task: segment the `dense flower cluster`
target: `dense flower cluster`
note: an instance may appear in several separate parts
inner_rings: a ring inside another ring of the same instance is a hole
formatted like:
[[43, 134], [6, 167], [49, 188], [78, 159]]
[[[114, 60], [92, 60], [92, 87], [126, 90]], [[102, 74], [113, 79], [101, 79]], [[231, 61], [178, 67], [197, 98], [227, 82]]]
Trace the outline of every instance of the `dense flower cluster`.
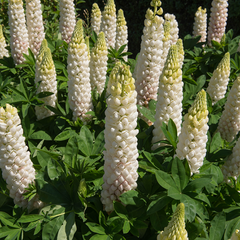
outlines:
[[238, 229], [236, 229], [234, 233], [232, 235], [230, 240], [240, 240], [240, 230]]
[[97, 91], [100, 95], [103, 91], [105, 86], [107, 69], [107, 64], [108, 56], [107, 58], [108, 53], [104, 34], [103, 32], [100, 32], [94, 47], [92, 48], [90, 64], [90, 77], [91, 87], [92, 89], [97, 88]]
[[194, 37], [198, 36], [202, 36], [201, 37], [199, 41], [200, 42], [204, 42], [206, 41], [207, 33], [207, 17], [206, 8], [204, 9], [200, 6], [195, 14], [195, 19], [193, 29], [193, 35]]
[[[55, 107], [57, 99], [57, 87], [56, 74], [54, 62], [53, 63], [51, 52], [49, 48], [45, 48], [42, 54], [43, 54], [42, 61], [38, 70], [38, 75], [35, 76], [35, 80], [36, 86], [40, 81], [40, 83], [37, 88], [37, 93], [44, 92], [52, 92], [53, 94], [49, 96], [40, 99], [44, 102], [44, 105], [48, 105], [52, 107]], [[47, 109], [43, 106], [36, 106], [35, 109], [37, 120], [40, 120], [54, 114], [53, 112]]]
[[226, 94], [227, 86], [229, 81], [230, 73], [230, 54], [228, 51], [224, 56], [220, 63], [218, 65], [216, 69], [214, 70], [213, 75], [210, 80], [207, 90], [206, 90], [210, 96], [212, 100], [212, 103], [213, 105], [221, 99], [224, 98], [225, 92]]
[[138, 129], [136, 131], [138, 111], [137, 113], [136, 98], [137, 94], [135, 90], [134, 80], [132, 77], [129, 67], [124, 64], [117, 62], [110, 75], [108, 86], [108, 91], [110, 95], [107, 99], [106, 121], [104, 133], [105, 133], [105, 147], [106, 151], [104, 151], [104, 172], [103, 181], [104, 179], [103, 189], [101, 195], [101, 200], [106, 211], [109, 212], [113, 211], [113, 201], [118, 199], [121, 194], [125, 192], [136, 188], [138, 175], [137, 173], [138, 163], [137, 159], [138, 157], [137, 140], [136, 136], [138, 133]]
[[179, 203], [177, 207], [172, 217], [172, 218], [167, 227], [164, 228], [164, 231], [160, 232], [161, 233], [157, 236], [157, 240], [188, 240], [188, 234], [185, 228], [185, 206], [183, 203]]
[[[162, 61], [163, 45], [162, 40], [164, 36], [163, 22], [163, 18], [155, 14], [152, 10], [148, 9], [146, 14], [146, 18], [144, 22], [145, 28], [144, 26], [141, 45], [141, 49], [138, 58], [136, 66], [134, 72], [134, 76], [136, 79], [136, 89], [138, 94], [137, 99], [139, 104], [148, 108], [148, 104], [151, 99], [157, 100], [157, 95], [160, 73], [160, 66]], [[161, 1], [156, 1], [156, 8], [161, 5]], [[161, 8], [158, 11], [158, 13], [162, 13]]]
[[9, 192], [10, 197], [14, 199], [14, 203], [21, 207], [31, 209], [40, 207], [43, 204], [35, 198], [29, 201], [26, 198], [25, 200], [23, 195], [26, 191], [25, 189], [29, 187], [29, 184], [34, 184], [35, 174], [35, 170], [32, 162], [30, 158], [30, 153], [25, 143], [25, 139], [23, 136], [23, 131], [20, 119], [17, 112], [17, 109], [6, 103], [6, 111], [2, 106], [0, 109], [0, 140], [1, 144], [0, 151], [0, 166], [2, 173], [2, 178], [6, 181]]
[[90, 118], [90, 115], [86, 115], [87, 112], [91, 111], [93, 107], [92, 104], [91, 95], [90, 74], [88, 50], [84, 40], [82, 20], [79, 20], [76, 25], [73, 33], [71, 41], [68, 48], [67, 68], [69, 81], [68, 82], [68, 91], [69, 103], [70, 107], [73, 112], [73, 120], [76, 121], [78, 117], [85, 122]]
[[106, 43], [108, 48], [112, 47], [115, 48], [116, 32], [116, 9], [115, 5], [114, 0], [108, 0], [103, 12], [102, 13], [102, 19], [101, 26], [100, 30], [105, 33]]
[[62, 40], [66, 41], [68, 43], [71, 41], [71, 37], [75, 27], [76, 23], [75, 9], [74, 2], [73, 0], [60, 0], [60, 24], [59, 28], [62, 38]]
[[181, 70], [182, 69], [184, 58], [184, 51], [182, 39], [179, 38], [176, 43], [176, 44], [178, 48], [178, 57]]
[[211, 47], [211, 40], [213, 40], [219, 42], [220, 42], [222, 37], [225, 32], [225, 30], [227, 22], [228, 0], [213, 0], [212, 2], [212, 6], [211, 10], [210, 19], [208, 30], [208, 43]]
[[97, 3], [94, 3], [92, 7], [91, 18], [91, 29], [96, 32], [97, 36], [98, 35], [100, 31], [101, 21], [101, 9], [100, 11], [99, 7]]
[[[118, 50], [122, 45], [129, 44], [128, 43], [128, 31], [127, 24], [125, 20], [124, 14], [122, 9], [121, 8], [118, 12], [117, 19], [116, 34], [116, 38], [115, 49]], [[126, 46], [123, 51], [123, 52], [127, 52], [128, 48], [128, 46], [126, 45]], [[124, 56], [124, 60], [127, 61], [127, 56]]]
[[29, 44], [31, 50], [36, 57], [38, 53], [41, 45], [42, 40], [46, 37], [45, 36], [43, 24], [43, 20], [40, 0], [26, 0], [26, 10], [27, 28], [28, 32]]
[[218, 129], [217, 129], [220, 133], [222, 138], [230, 142], [235, 138], [240, 129], [240, 80], [240, 76], [238, 76], [236, 80], [235, 80], [227, 98], [227, 103], [226, 101], [225, 106], [218, 124]]
[[10, 40], [11, 54], [13, 58], [16, 65], [23, 63], [25, 59], [23, 55], [23, 53], [28, 54], [28, 49], [29, 45], [27, 28], [26, 27], [26, 23], [22, 0], [9, 0], [8, 9], [9, 22], [10, 30]]
[[0, 58], [1, 60], [4, 56], [7, 57], [9, 56], [8, 50], [6, 48], [6, 43], [3, 33], [2, 29], [2, 25], [0, 23]]
[[171, 41], [171, 45], [176, 43], [179, 37], [179, 32], [178, 23], [174, 14], [170, 14], [168, 13], [164, 15], [165, 21], [169, 21], [170, 23], [170, 29]]
[[160, 141], [165, 139], [164, 133], [162, 132], [161, 127], [163, 122], [167, 124], [170, 117], [174, 122], [177, 128], [178, 136], [181, 130], [182, 114], [183, 85], [182, 78], [182, 73], [179, 62], [178, 57], [178, 48], [176, 45], [172, 45], [170, 48], [164, 68], [162, 73], [160, 77], [158, 93], [158, 97], [156, 106], [156, 110], [152, 142], [157, 144], [153, 145], [152, 149], [156, 149], [156, 148], [161, 146], [161, 144], [156, 142]]
[[197, 95], [195, 100], [193, 104], [188, 111], [188, 113], [184, 116], [184, 120], [179, 137], [179, 141], [177, 145], [176, 156], [180, 159], [184, 159], [186, 158], [189, 164], [192, 173], [199, 173], [199, 168], [203, 165], [203, 161], [206, 154], [207, 133], [208, 127], [207, 122], [208, 124], [208, 112], [207, 107], [206, 92], [202, 89]]

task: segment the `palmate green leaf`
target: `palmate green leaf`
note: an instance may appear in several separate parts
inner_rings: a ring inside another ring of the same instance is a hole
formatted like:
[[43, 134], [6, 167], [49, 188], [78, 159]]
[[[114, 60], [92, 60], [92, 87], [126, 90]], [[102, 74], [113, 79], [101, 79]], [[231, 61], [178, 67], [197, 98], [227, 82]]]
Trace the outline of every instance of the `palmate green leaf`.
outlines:
[[106, 223], [107, 227], [106, 228], [106, 232], [110, 234], [115, 234], [119, 233], [122, 229], [125, 221], [124, 219], [119, 217], [120, 216], [115, 216], [117, 217], [112, 217], [108, 219]]
[[4, 225], [14, 228], [20, 228], [20, 225], [14, 221], [16, 221], [16, 219], [15, 218], [6, 213], [1, 211], [0, 214], [0, 220]]
[[0, 238], [3, 239], [1, 238], [6, 237], [5, 240], [14, 240], [18, 238], [22, 231], [22, 229], [21, 228], [17, 229], [10, 228], [6, 226], [2, 227], [0, 229]]
[[240, 216], [237, 217], [229, 221], [228, 222], [226, 228], [226, 230], [224, 234], [224, 240], [226, 240], [230, 239], [232, 235], [235, 230], [240, 228]]
[[122, 204], [118, 202], [114, 202], [114, 209], [118, 216], [126, 220], [128, 220], [128, 213], [126, 209]]
[[171, 198], [176, 200], [180, 200], [182, 196], [182, 194], [178, 189], [174, 187], [169, 187], [171, 188], [168, 188], [167, 192], [167, 196]]
[[53, 180], [56, 178], [58, 178], [61, 174], [61, 169], [58, 163], [54, 159], [50, 158], [47, 162], [47, 172], [50, 179]]
[[27, 215], [23, 215], [16, 221], [19, 223], [26, 223], [33, 222], [41, 220], [45, 219], [44, 218], [44, 216], [42, 215], [34, 214], [31, 214]]
[[40, 130], [40, 131], [35, 132], [28, 137], [30, 139], [46, 140], [52, 140], [51, 136], [44, 131]]
[[184, 202], [185, 208], [185, 213], [186, 219], [190, 221], [190, 222], [194, 221], [196, 215], [197, 209], [196, 209], [197, 207], [195, 201], [190, 197], [184, 194], [183, 193], [180, 200], [183, 204]]
[[124, 223], [123, 228], [123, 233], [126, 234], [129, 232], [131, 227], [129, 221], [126, 220]]
[[120, 196], [119, 198], [121, 202], [127, 205], [131, 205], [140, 206], [143, 202], [139, 196], [138, 192], [134, 190], [129, 190], [131, 191], [126, 192], [121, 195]]
[[220, 212], [222, 213], [218, 213], [211, 222], [210, 233], [209, 240], [221, 240], [225, 229], [226, 216], [224, 212]]
[[69, 129], [65, 129], [64, 131], [59, 134], [55, 137], [54, 141], [64, 141], [69, 139], [69, 138], [73, 136], [77, 136], [77, 135], [76, 131]]
[[169, 119], [169, 122], [168, 120], [169, 128], [163, 121], [161, 128], [165, 136], [170, 143], [174, 148], [175, 150], [177, 146], [177, 141], [176, 143], [177, 137], [177, 130], [175, 124], [172, 120], [173, 119]]
[[93, 139], [91, 131], [85, 126], [84, 125], [81, 129], [79, 136], [77, 139], [78, 145], [81, 152], [86, 156], [90, 156], [92, 154], [93, 144]]
[[106, 233], [104, 228], [100, 225], [96, 223], [91, 222], [87, 222], [86, 224], [91, 231], [95, 233], [102, 234], [104, 235]]
[[223, 142], [221, 137], [220, 132], [218, 132], [213, 136], [210, 146], [210, 153], [212, 153], [221, 147], [222, 147], [222, 142]]
[[199, 223], [187, 223], [186, 225], [186, 229], [188, 233], [188, 237], [190, 240], [192, 239], [196, 239], [202, 231], [203, 229], [203, 224]]
[[74, 136], [70, 138], [66, 146], [65, 151], [65, 155], [64, 153], [65, 158], [64, 160], [69, 166], [74, 167], [77, 160], [78, 148], [78, 142], [77, 137]]
[[137, 105], [137, 109], [138, 109], [140, 113], [142, 113], [144, 117], [145, 117], [152, 122], [155, 122], [155, 118], [153, 112], [151, 110], [144, 107], [140, 105]]
[[187, 185], [183, 191], [184, 193], [191, 192], [195, 192], [195, 191], [199, 192], [203, 189], [202, 188], [209, 184], [210, 180], [211, 182], [210, 176], [209, 178], [205, 177], [201, 177], [201, 178], [196, 179], [191, 182]]
[[97, 137], [93, 146], [93, 148], [91, 154], [93, 155], [101, 153], [104, 147], [105, 141], [104, 135], [104, 131], [103, 131], [99, 133]]
[[176, 190], [177, 188], [176, 184], [170, 174], [167, 173], [163, 171], [159, 170], [158, 170], [154, 172], [156, 173], [155, 174], [158, 184], [164, 188], [168, 190], [171, 187], [175, 188]]
[[92, 236], [89, 240], [111, 240], [111, 239], [108, 235], [104, 234], [103, 235], [101, 234], [96, 234]]

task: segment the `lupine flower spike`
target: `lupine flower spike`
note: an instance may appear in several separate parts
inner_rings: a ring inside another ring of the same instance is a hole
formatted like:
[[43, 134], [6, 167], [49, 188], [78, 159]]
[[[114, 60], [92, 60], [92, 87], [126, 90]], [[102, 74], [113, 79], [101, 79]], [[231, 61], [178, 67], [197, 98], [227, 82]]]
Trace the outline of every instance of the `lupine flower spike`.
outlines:
[[204, 9], [200, 6], [195, 14], [195, 16], [193, 28], [193, 37], [201, 36], [199, 42], [204, 42], [206, 41], [207, 33], [207, 17], [206, 8]]
[[90, 49], [89, 40], [89, 36], [86, 36], [85, 39], [85, 43], [87, 47], [88, 54], [89, 62], [90, 60]]
[[225, 92], [226, 94], [227, 86], [229, 81], [230, 73], [230, 55], [228, 51], [224, 56], [220, 63], [218, 65], [216, 69], [214, 70], [213, 75], [210, 80], [207, 90], [206, 89], [207, 92], [210, 96], [212, 100], [212, 105], [213, 105], [221, 99], [224, 98]]
[[62, 38], [62, 40], [66, 41], [68, 43], [71, 41], [71, 37], [75, 27], [76, 23], [75, 9], [74, 2], [73, 0], [60, 0], [60, 24], [59, 28]]
[[[151, 1], [151, 6], [154, 6], [154, 13], [152, 10], [148, 9], [146, 14], [146, 18], [144, 22], [145, 28], [144, 26], [140, 53], [139, 55], [134, 75], [136, 76], [136, 87], [138, 95], [138, 104], [148, 108], [148, 104], [151, 99], [157, 100], [157, 94], [159, 82], [160, 73], [160, 69], [159, 67], [162, 61], [161, 57], [163, 52], [163, 44], [162, 40], [164, 36], [163, 23], [163, 18], [157, 15], [162, 13], [162, 9], [156, 10], [161, 5], [161, 1], [155, 0]], [[142, 114], [139, 116], [143, 118]]]
[[29, 45], [31, 50], [36, 57], [40, 49], [41, 43], [45, 36], [43, 24], [43, 20], [40, 0], [26, 0], [26, 11], [27, 27], [28, 31]]
[[15, 65], [22, 64], [25, 60], [23, 53], [28, 54], [28, 49], [29, 45], [27, 28], [26, 27], [26, 23], [22, 0], [9, 0], [8, 9], [9, 22], [10, 30], [10, 40], [11, 54], [14, 60]]
[[137, 94], [135, 90], [134, 80], [132, 77], [129, 67], [124, 64], [117, 62], [110, 75], [108, 86], [108, 91], [110, 95], [107, 99], [107, 103], [105, 131], [105, 147], [106, 151], [104, 151], [104, 172], [103, 181], [104, 179], [103, 189], [101, 193], [101, 200], [104, 206], [105, 211], [109, 212], [113, 211], [113, 200], [119, 200], [120, 195], [125, 192], [136, 188], [138, 175], [137, 172], [138, 164], [137, 157], [138, 159], [137, 140], [136, 136], [138, 133], [138, 129], [136, 131], [138, 111], [137, 113], [136, 98]]
[[107, 58], [108, 53], [104, 34], [103, 32], [100, 32], [94, 47], [92, 48], [90, 66], [90, 78], [92, 91], [95, 87], [97, 87], [97, 91], [100, 95], [103, 91], [105, 86], [107, 69], [107, 64], [108, 56]]
[[165, 21], [169, 21], [170, 23], [170, 29], [171, 41], [171, 45], [176, 44], [177, 41], [179, 37], [179, 32], [178, 23], [174, 14], [170, 14], [168, 13], [164, 15]]
[[229, 178], [229, 177], [233, 177], [236, 181], [240, 173], [240, 157], [239, 159], [240, 151], [240, 138], [239, 138], [234, 147], [232, 151], [232, 153], [228, 158], [222, 167], [222, 171], [224, 178], [225, 182], [230, 183], [231, 183], [231, 180]]
[[211, 39], [220, 43], [222, 37], [225, 32], [226, 24], [227, 24], [228, 8], [228, 0], [213, 0], [212, 2], [212, 6], [211, 10], [210, 19], [208, 30], [208, 45], [212, 46], [211, 45]]
[[0, 150], [0, 167], [2, 171], [2, 178], [6, 181], [9, 192], [9, 196], [13, 199], [15, 204], [23, 208], [28, 208], [30, 211], [34, 208], [38, 208], [42, 206], [42, 202], [38, 201], [37, 196], [36, 196], [28, 202], [23, 195], [26, 191], [25, 189], [29, 187], [29, 184], [34, 184], [35, 174], [35, 170], [32, 162], [30, 158], [30, 153], [25, 143], [25, 139], [23, 136], [23, 131], [20, 119], [17, 112], [17, 109], [6, 103], [6, 109], [0, 106], [0, 141], [1, 145]]
[[[50, 49], [46, 48], [44, 52], [43, 58], [40, 66], [39, 73], [39, 78], [35, 79], [36, 85], [40, 80], [40, 83], [37, 89], [37, 93], [44, 92], [51, 92], [54, 94], [47, 97], [41, 98], [41, 99], [44, 103], [44, 105], [48, 105], [52, 107], [56, 107], [57, 93], [57, 88], [56, 73], [55, 68]], [[49, 116], [54, 115], [54, 113], [43, 106], [36, 106], [35, 109], [37, 120], [40, 120]]]
[[225, 107], [220, 118], [217, 130], [220, 132], [222, 138], [230, 142], [234, 140], [240, 129], [240, 76], [238, 76], [236, 80], [235, 80], [227, 98], [227, 102], [225, 103]]
[[182, 68], [182, 67], [184, 59], [184, 51], [182, 39], [179, 38], [177, 41], [176, 46], [177, 44], [178, 50], [178, 57], [181, 70]]
[[236, 229], [234, 233], [232, 235], [230, 240], [240, 240], [240, 230]]
[[3, 33], [2, 29], [2, 25], [0, 23], [0, 59], [2, 59], [4, 57], [8, 57], [9, 55], [8, 50], [6, 48], [6, 43]]
[[172, 218], [167, 227], [164, 228], [164, 232], [163, 230], [157, 237], [157, 240], [188, 240], [188, 234], [185, 228], [185, 206], [183, 203], [179, 203], [177, 207], [172, 217]]
[[178, 56], [178, 48], [176, 45], [172, 45], [170, 48], [164, 68], [162, 73], [160, 77], [158, 93], [158, 97], [157, 101], [155, 118], [152, 142], [155, 143], [152, 148], [153, 150], [161, 146], [161, 144], [156, 142], [160, 141], [165, 139], [164, 134], [161, 129], [162, 124], [163, 122], [167, 124], [170, 117], [174, 122], [177, 128], [178, 136], [181, 130], [182, 114], [183, 85], [182, 78], [182, 70], [181, 72]]
[[114, 0], [108, 0], [103, 12], [102, 13], [102, 19], [100, 31], [104, 32], [106, 40], [107, 47], [110, 48], [110, 46], [114, 48], [115, 48], [116, 32], [116, 9], [115, 5]]
[[[35, 79], [38, 79], [39, 77], [39, 70], [41, 65], [45, 50], [48, 48], [48, 44], [46, 39], [43, 39], [39, 52], [36, 58], [35, 69]], [[36, 81], [35, 82], [36, 84]]]
[[83, 122], [87, 122], [90, 118], [90, 115], [85, 114], [93, 109], [91, 96], [90, 73], [88, 51], [87, 46], [86, 46], [83, 33], [83, 27], [82, 20], [79, 20], [76, 25], [73, 33], [71, 41], [68, 48], [68, 56], [67, 61], [68, 65], [67, 68], [69, 81], [68, 82], [68, 91], [69, 103], [70, 107], [73, 112], [73, 120], [76, 121], [79, 117]]
[[195, 100], [193, 104], [188, 111], [188, 113], [184, 116], [184, 120], [179, 137], [179, 141], [177, 145], [176, 156], [180, 159], [186, 158], [189, 164], [192, 173], [199, 173], [199, 168], [203, 165], [203, 161], [206, 154], [207, 133], [208, 127], [207, 122], [208, 124], [208, 112], [207, 107], [206, 92], [202, 89], [197, 95]]
[[101, 21], [101, 12], [97, 3], [94, 3], [92, 7], [91, 18], [91, 29], [96, 32], [97, 36], [98, 35], [100, 31]]
[[[115, 49], [118, 50], [122, 45], [129, 44], [128, 43], [128, 31], [127, 24], [125, 20], [124, 14], [122, 9], [121, 8], [118, 12], [117, 20], [116, 35], [116, 40]], [[123, 51], [123, 52], [127, 52], [128, 48], [128, 46], [126, 45], [126, 46]], [[127, 61], [127, 56], [123, 56], [124, 60]]]

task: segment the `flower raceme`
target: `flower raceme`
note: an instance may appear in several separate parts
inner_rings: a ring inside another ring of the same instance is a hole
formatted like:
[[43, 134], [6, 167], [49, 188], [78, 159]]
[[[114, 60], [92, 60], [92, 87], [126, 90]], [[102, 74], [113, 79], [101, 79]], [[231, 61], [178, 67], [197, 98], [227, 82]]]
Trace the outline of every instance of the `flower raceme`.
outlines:
[[76, 25], [73, 33], [71, 41], [69, 44], [68, 49], [67, 68], [69, 81], [68, 82], [68, 91], [69, 103], [70, 107], [73, 112], [73, 120], [75, 121], [79, 118], [84, 122], [88, 121], [91, 115], [86, 115], [87, 112], [91, 111], [93, 107], [92, 104], [91, 95], [90, 74], [88, 50], [84, 40], [82, 20], [79, 20]]
[[195, 14], [195, 19], [193, 29], [193, 35], [194, 37], [201, 36], [199, 42], [204, 42], [206, 41], [207, 31], [207, 17], [206, 8], [204, 9], [200, 6]]
[[185, 218], [184, 220], [185, 212], [185, 206], [183, 203], [179, 203], [177, 207], [172, 217], [172, 218], [167, 227], [164, 228], [164, 231], [160, 232], [161, 233], [157, 236], [157, 240], [188, 240], [188, 234], [185, 228]]
[[6, 48], [6, 43], [3, 33], [2, 26], [0, 23], [0, 59], [2, 59], [4, 57], [8, 57], [9, 55], [8, 50]]
[[197, 95], [195, 100], [193, 104], [188, 111], [188, 112], [184, 117], [184, 121], [182, 125], [181, 132], [179, 136], [179, 141], [177, 145], [176, 154], [177, 157], [182, 160], [182, 159], [186, 158], [189, 164], [192, 173], [199, 173], [199, 168], [203, 165], [203, 161], [206, 154], [207, 133], [208, 127], [207, 122], [208, 124], [208, 112], [207, 107], [206, 92], [202, 89]]
[[2, 178], [6, 181], [9, 192], [10, 197], [14, 199], [14, 203], [19, 206], [31, 210], [34, 208], [38, 208], [43, 204], [35, 197], [29, 201], [26, 198], [25, 200], [23, 195], [26, 191], [25, 189], [29, 187], [29, 184], [34, 184], [35, 174], [35, 170], [32, 162], [30, 158], [30, 153], [25, 143], [25, 139], [23, 136], [23, 131], [20, 119], [17, 112], [17, 109], [6, 103], [6, 109], [0, 106], [0, 139], [1, 145], [0, 150], [0, 167], [2, 171]]
[[110, 75], [108, 86], [108, 91], [110, 95], [107, 99], [106, 121], [104, 134], [105, 134], [104, 168], [104, 175], [103, 177], [104, 183], [102, 187], [101, 198], [105, 211], [109, 212], [113, 211], [113, 200], [119, 200], [120, 195], [125, 192], [136, 188], [138, 175], [137, 172], [138, 164], [137, 157], [138, 159], [137, 140], [136, 136], [138, 133], [138, 129], [136, 131], [138, 111], [137, 113], [136, 98], [137, 94], [135, 90], [134, 80], [132, 77], [129, 67], [124, 64], [117, 62]]
[[101, 12], [97, 3], [93, 3], [92, 7], [91, 18], [91, 29], [96, 32], [97, 36], [98, 35], [100, 31], [101, 21]]
[[213, 75], [210, 80], [207, 90], [206, 90], [208, 94], [209, 94], [212, 100], [212, 105], [213, 105], [221, 99], [224, 98], [225, 92], [226, 94], [227, 86], [229, 81], [230, 73], [230, 54], [228, 51], [224, 56], [220, 63], [218, 65], [216, 69], [214, 70]]
[[22, 0], [9, 0], [8, 9], [9, 22], [10, 30], [10, 40], [11, 54], [14, 60], [15, 65], [17, 65], [23, 63], [25, 59], [24, 58], [23, 53], [28, 54], [28, 49], [29, 45], [28, 34], [26, 26], [26, 23]]
[[170, 14], [168, 13], [164, 15], [165, 21], [169, 21], [170, 23], [170, 27], [171, 45], [176, 44], [177, 41], [179, 37], [179, 32], [178, 23], [174, 14]]

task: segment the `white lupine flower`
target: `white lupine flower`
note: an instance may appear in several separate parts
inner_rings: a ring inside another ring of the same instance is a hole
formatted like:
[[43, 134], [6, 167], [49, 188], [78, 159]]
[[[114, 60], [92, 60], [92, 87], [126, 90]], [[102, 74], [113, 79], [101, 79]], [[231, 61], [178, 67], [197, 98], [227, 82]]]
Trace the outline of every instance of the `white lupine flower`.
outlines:
[[227, 20], [228, 12], [227, 14], [228, 8], [228, 0], [213, 0], [212, 3], [210, 18], [210, 20], [208, 30], [208, 43], [211, 47], [211, 39], [220, 43], [222, 37], [225, 32], [226, 24], [227, 24]]
[[[56, 106], [57, 96], [57, 88], [56, 73], [55, 68], [50, 49], [46, 48], [44, 52], [43, 58], [40, 67], [38, 74], [40, 74], [35, 76], [35, 81], [36, 85], [40, 80], [40, 84], [39, 84], [37, 89], [37, 93], [44, 92], [51, 92], [54, 94], [47, 97], [41, 98], [41, 99], [44, 103], [44, 105], [48, 105], [54, 107]], [[43, 106], [35, 106], [35, 110], [37, 118], [37, 121], [50, 116], [55, 114], [54, 113]]]
[[[116, 36], [116, 40], [115, 49], [117, 50], [123, 45], [128, 44], [128, 31], [127, 24], [125, 20], [124, 14], [122, 9], [121, 8], [118, 12], [117, 19]], [[126, 45], [126, 46], [123, 51], [123, 52], [127, 52], [128, 48], [128, 45]], [[128, 57], [127, 56], [123, 56], [124, 60], [127, 61]]]
[[138, 186], [136, 182], [138, 177], [137, 171], [138, 165], [137, 157], [138, 159], [137, 139], [138, 129], [136, 131], [138, 111], [137, 113], [136, 98], [137, 94], [135, 90], [134, 82], [129, 67], [124, 64], [117, 62], [110, 75], [108, 86], [108, 91], [110, 95], [107, 99], [106, 121], [104, 133], [105, 133], [105, 147], [106, 151], [104, 151], [104, 175], [103, 177], [104, 183], [102, 187], [101, 198], [105, 211], [109, 212], [113, 211], [113, 200], [119, 200], [119, 196], [124, 192], [135, 189]]
[[230, 55], [228, 51], [224, 56], [220, 63], [218, 65], [216, 69], [214, 70], [213, 75], [210, 80], [207, 90], [206, 90], [208, 94], [209, 94], [212, 100], [212, 105], [213, 105], [221, 99], [224, 98], [229, 80], [230, 74]]
[[172, 217], [172, 218], [167, 227], [164, 228], [164, 231], [160, 232], [161, 233], [157, 236], [157, 240], [188, 240], [188, 234], [185, 228], [185, 206], [183, 203], [179, 203], [177, 207]]
[[114, 0], [108, 0], [103, 12], [102, 13], [102, 19], [101, 26], [100, 30], [105, 33], [106, 43], [108, 48], [112, 47], [115, 48], [116, 30], [116, 9], [115, 5]]
[[73, 120], [76, 121], [78, 117], [84, 122], [88, 121], [92, 116], [85, 114], [93, 109], [91, 96], [90, 73], [88, 51], [85, 42], [83, 34], [83, 29], [82, 20], [79, 20], [76, 25], [73, 33], [71, 41], [68, 47], [68, 56], [67, 61], [68, 65], [67, 68], [69, 81], [68, 82], [68, 91], [69, 103], [70, 107], [73, 112]]
[[[157, 15], [156, 16], [152, 10], [148, 9], [146, 14], [146, 18], [144, 22], [145, 28], [144, 26], [141, 45], [141, 49], [138, 58], [136, 69], [137, 72], [133, 74], [136, 76], [136, 89], [138, 94], [137, 99], [138, 99], [138, 104], [148, 108], [148, 104], [151, 99], [157, 100], [157, 94], [159, 82], [160, 73], [160, 66], [162, 61], [163, 45], [162, 40], [164, 36], [163, 23], [163, 18]], [[159, 5], [162, 3], [157, 1], [155, 5]], [[161, 7], [158, 12], [161, 13]]]
[[62, 38], [62, 40], [66, 41], [68, 44], [71, 40], [71, 37], [73, 33], [76, 23], [75, 9], [74, 2], [73, 0], [60, 0], [60, 24], [59, 28]]
[[207, 33], [207, 17], [206, 8], [204, 9], [200, 6], [195, 14], [195, 16], [193, 28], [193, 37], [201, 36], [199, 42], [204, 42], [206, 41]]
[[176, 44], [177, 41], [179, 37], [179, 32], [178, 23], [174, 14], [170, 14], [168, 13], [164, 15], [165, 20], [170, 21], [170, 29], [171, 41], [171, 45]]
[[27, 27], [28, 31], [29, 45], [31, 50], [36, 57], [40, 49], [41, 43], [45, 36], [43, 24], [43, 20], [40, 0], [26, 0], [26, 11]]
[[94, 47], [92, 48], [90, 64], [90, 79], [92, 91], [95, 87], [97, 87], [97, 91], [100, 95], [103, 91], [105, 86], [107, 69], [107, 64], [108, 56], [107, 58], [108, 53], [104, 34], [103, 32], [100, 32]]
[[163, 144], [155, 142], [166, 139], [163, 132], [162, 133], [161, 127], [163, 122], [167, 124], [170, 118], [173, 120], [177, 128], [177, 132], [179, 136], [181, 130], [182, 114], [183, 85], [182, 78], [182, 73], [179, 62], [178, 57], [178, 48], [176, 45], [172, 45], [170, 48], [164, 68], [162, 73], [160, 77], [158, 93], [158, 97], [156, 106], [156, 110], [154, 126], [152, 143], [155, 143], [152, 148], [153, 150], [161, 146]]
[[182, 68], [182, 67], [184, 59], [184, 51], [182, 39], [179, 38], [177, 41], [176, 46], [177, 44], [178, 50], [178, 57], [181, 70]]
[[39, 52], [36, 58], [35, 69], [35, 83], [37, 83], [37, 79], [39, 79], [39, 72], [41, 65], [45, 50], [48, 48], [48, 44], [46, 39], [43, 39], [43, 40], [40, 47]]
[[0, 167], [2, 171], [2, 178], [6, 181], [9, 192], [9, 196], [14, 199], [14, 203], [19, 206], [31, 210], [34, 208], [38, 208], [42, 206], [42, 202], [38, 201], [37, 196], [28, 202], [23, 195], [26, 191], [25, 189], [29, 187], [29, 184], [34, 184], [35, 174], [35, 170], [32, 162], [30, 158], [30, 153], [25, 143], [25, 139], [23, 136], [23, 131], [20, 119], [17, 112], [17, 109], [6, 103], [6, 110], [2, 107], [0, 107], [0, 141], [1, 145], [0, 158]]
[[184, 116], [184, 120], [179, 137], [179, 141], [177, 145], [176, 154], [177, 157], [182, 160], [182, 159], [186, 158], [189, 164], [192, 173], [199, 173], [199, 168], [203, 165], [203, 161], [206, 154], [207, 133], [208, 127], [207, 122], [208, 124], [208, 112], [207, 107], [206, 92], [202, 89], [197, 95], [195, 100], [193, 104], [188, 111], [188, 113]]
[[92, 5], [91, 20], [91, 29], [96, 32], [97, 36], [98, 35], [100, 31], [101, 21], [101, 9], [100, 11], [99, 7], [97, 3], [95, 3]]
[[90, 53], [90, 49], [89, 36], [86, 36], [85, 39], [85, 43], [87, 47], [88, 54], [89, 62], [91, 57]]
[[6, 48], [7, 44], [6, 46], [6, 42], [3, 34], [2, 27], [2, 26], [0, 23], [0, 59], [2, 59], [4, 57], [9, 57], [9, 54], [7, 49]]
[[22, 0], [9, 0], [8, 9], [9, 22], [10, 30], [10, 40], [11, 54], [14, 60], [15, 65], [22, 64], [25, 60], [24, 56], [23, 58], [23, 53], [28, 54], [28, 49], [29, 45], [27, 28], [26, 27], [26, 23]]
[[227, 102], [225, 103], [225, 107], [219, 122], [217, 130], [220, 132], [222, 138], [230, 142], [235, 138], [238, 133], [240, 129], [240, 76], [238, 76], [236, 80], [235, 80], [227, 98]]
[[240, 232], [237, 228], [234, 233], [232, 235], [230, 240], [240, 240]]
[[227, 178], [232, 177], [236, 180], [240, 174], [240, 138], [239, 138], [234, 147], [232, 151], [232, 153], [228, 158], [222, 167], [222, 172], [224, 177], [224, 181], [228, 183], [231, 183], [231, 180]]

